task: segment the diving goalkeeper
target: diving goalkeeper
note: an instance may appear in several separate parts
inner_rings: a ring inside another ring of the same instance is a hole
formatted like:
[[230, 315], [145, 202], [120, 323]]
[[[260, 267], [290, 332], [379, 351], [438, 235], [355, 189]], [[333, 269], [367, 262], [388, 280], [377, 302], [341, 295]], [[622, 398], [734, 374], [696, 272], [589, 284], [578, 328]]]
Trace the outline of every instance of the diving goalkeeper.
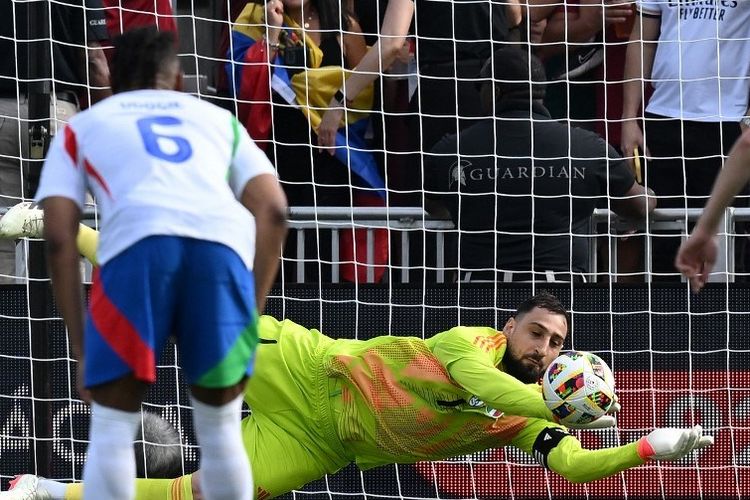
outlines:
[[[265, 499], [288, 492], [354, 462], [363, 470], [386, 464], [436, 460], [511, 444], [533, 456], [540, 464], [576, 483], [599, 479], [652, 460], [679, 460], [693, 450], [710, 445], [714, 440], [699, 429], [657, 429], [637, 441], [622, 446], [596, 450], [583, 449], [579, 441], [558, 424], [546, 406], [536, 382], [561, 349], [570, 329], [567, 312], [554, 296], [543, 292], [521, 303], [501, 331], [484, 327], [457, 327], [424, 340], [413, 337], [382, 336], [367, 341], [334, 339], [289, 321], [263, 316], [259, 322], [260, 343], [254, 375], [246, 388], [245, 399], [253, 413], [242, 421], [244, 442], [256, 483], [256, 497]], [[200, 499], [200, 471], [175, 479], [141, 479], [136, 483], [136, 500]], [[82, 484], [66, 485], [63, 497], [49, 493], [61, 484], [26, 474], [18, 479], [14, 489], [0, 494], [0, 499], [81, 499]]]

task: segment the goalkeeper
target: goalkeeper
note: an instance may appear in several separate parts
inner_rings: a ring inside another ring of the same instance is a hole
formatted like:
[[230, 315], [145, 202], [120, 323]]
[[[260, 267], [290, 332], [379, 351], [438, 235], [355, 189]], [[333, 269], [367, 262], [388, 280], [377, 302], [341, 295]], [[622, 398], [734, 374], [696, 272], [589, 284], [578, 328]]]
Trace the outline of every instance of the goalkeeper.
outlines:
[[[256, 483], [256, 496], [263, 499], [288, 492], [354, 462], [363, 469], [389, 464], [441, 459], [512, 444], [535, 458], [540, 464], [577, 483], [599, 479], [652, 460], [678, 460], [694, 450], [712, 444], [711, 436], [702, 436], [701, 429], [657, 429], [641, 439], [623, 446], [596, 450], [583, 449], [579, 441], [558, 424], [546, 406], [536, 382], [553, 359], [558, 356], [569, 331], [568, 313], [554, 296], [542, 292], [520, 304], [501, 332], [485, 327], [457, 327], [425, 340], [413, 337], [382, 336], [367, 341], [334, 339], [291, 322], [263, 316], [258, 323], [260, 342], [254, 375], [246, 388], [245, 399], [253, 413], [242, 421], [244, 443]], [[200, 499], [201, 471], [175, 479], [138, 479], [136, 486], [136, 500]], [[0, 494], [0, 499], [81, 499], [82, 484], [66, 485], [64, 496], [51, 496], [50, 491], [61, 484], [25, 474], [11, 491]], [[0, 235], [13, 233], [2, 228], [21, 218], [14, 209], [0, 221]], [[607, 415], [594, 424], [614, 423]], [[34, 230], [35, 224], [20, 224]]]

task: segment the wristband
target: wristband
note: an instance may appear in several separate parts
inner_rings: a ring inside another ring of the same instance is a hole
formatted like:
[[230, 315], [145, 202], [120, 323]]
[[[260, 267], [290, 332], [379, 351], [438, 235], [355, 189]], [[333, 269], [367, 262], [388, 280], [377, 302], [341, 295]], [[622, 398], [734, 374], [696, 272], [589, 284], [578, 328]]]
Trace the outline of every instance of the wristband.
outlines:
[[646, 437], [642, 437], [644, 438], [639, 439], [636, 446], [636, 450], [638, 455], [642, 460], [647, 461], [651, 460], [655, 454], [655, 451], [652, 446]]
[[266, 43], [268, 47], [275, 50], [279, 50], [280, 46], [280, 42], [272, 43], [264, 36], [263, 37], [264, 42]]
[[561, 440], [570, 435], [563, 429], [555, 427], [546, 427], [537, 437], [532, 448], [532, 454], [539, 464], [548, 469], [548, 454], [558, 445]]

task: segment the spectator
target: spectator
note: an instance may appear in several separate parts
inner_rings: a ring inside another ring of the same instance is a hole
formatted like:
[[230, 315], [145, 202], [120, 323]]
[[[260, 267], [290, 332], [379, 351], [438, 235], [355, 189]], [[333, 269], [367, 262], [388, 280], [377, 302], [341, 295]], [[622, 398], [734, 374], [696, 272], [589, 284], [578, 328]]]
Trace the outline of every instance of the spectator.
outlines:
[[[170, 0], [102, 0], [105, 9], [106, 27], [110, 40], [129, 30], [146, 26], [155, 26], [161, 31], [169, 31], [175, 33], [175, 43], [177, 43], [177, 28]], [[112, 57], [111, 42], [107, 41], [104, 53], [110, 63]]]
[[56, 21], [51, 23], [52, 53], [52, 90], [56, 107], [57, 124], [52, 127], [52, 135], [79, 110], [94, 104], [111, 95], [109, 83], [109, 70], [102, 47], [102, 42], [107, 39], [106, 25], [102, 9], [102, 0], [65, 0], [61, 2], [50, 2], [51, 18]]
[[161, 31], [170, 31], [176, 34], [177, 28], [170, 0], [103, 0], [105, 8], [107, 30], [112, 38], [134, 28], [155, 25]]
[[[334, 133], [343, 115], [345, 102], [353, 100], [373, 81], [387, 70], [402, 52], [405, 40], [415, 15], [414, 32], [417, 40], [416, 49], [419, 80], [409, 106], [412, 115], [405, 126], [388, 126], [384, 139], [386, 144], [417, 153], [396, 159], [396, 168], [409, 169], [392, 177], [389, 186], [398, 190], [392, 200], [399, 204], [418, 205], [422, 204], [423, 179], [422, 154], [445, 134], [454, 133], [470, 124], [480, 116], [479, 97], [471, 81], [476, 78], [482, 62], [492, 54], [493, 46], [509, 41], [511, 29], [519, 24], [522, 18], [521, 0], [496, 3], [488, 0], [452, 2], [440, 0], [389, 0], [385, 12], [377, 43], [367, 52], [352, 74], [330, 101], [318, 131], [318, 144], [333, 154], [338, 151]], [[433, 267], [435, 257], [429, 250], [426, 256], [415, 246], [411, 246], [414, 259], [426, 258], [425, 267]], [[408, 132], [407, 147], [388, 136], [399, 131]], [[549, 0], [528, 0], [533, 3], [544, 3]]]
[[[256, 141], [274, 140], [264, 146], [276, 165], [291, 206], [332, 205], [351, 206], [349, 174], [346, 164], [337, 159], [315, 154], [311, 146], [315, 133], [311, 125], [315, 120], [311, 107], [299, 107], [298, 102], [314, 106], [320, 95], [332, 95], [332, 81], [343, 81], [344, 69], [356, 66], [366, 49], [357, 21], [350, 15], [340, 11], [338, 3], [331, 0], [272, 0], [265, 5], [249, 2], [235, 24], [233, 34], [233, 59], [245, 65], [228, 65], [229, 76], [235, 83], [235, 92], [240, 102], [240, 118]], [[371, 93], [358, 103], [369, 109], [372, 97]], [[268, 33], [263, 31], [264, 15], [268, 25]], [[340, 36], [342, 23], [346, 34]], [[276, 80], [270, 88], [268, 81]]]
[[[491, 55], [494, 46], [509, 41], [511, 29], [519, 25], [522, 18], [521, 0], [512, 0], [499, 4], [488, 1], [468, 2], [447, 2], [440, 0], [389, 0], [378, 41], [366, 54], [350, 78], [330, 102], [319, 129], [319, 144], [333, 153], [334, 133], [343, 113], [343, 101], [353, 99], [371, 82], [391, 65], [401, 51], [413, 17], [416, 11], [415, 33], [417, 38], [417, 59], [419, 70], [419, 88], [411, 104], [414, 111], [419, 113], [418, 120], [410, 125], [411, 132], [416, 135], [414, 150], [426, 151], [447, 133], [456, 133], [481, 117], [478, 94], [471, 80], [476, 78], [483, 61]], [[413, 171], [408, 189], [422, 190], [421, 171]], [[527, 0], [533, 4], [545, 4], [549, 0]]]
[[446, 134], [454, 134], [474, 123], [483, 113], [476, 88], [472, 79], [477, 78], [483, 62], [490, 57], [494, 47], [511, 39], [510, 30], [520, 24], [522, 11], [518, 0], [513, 0], [496, 5], [490, 2], [463, 2], [449, 3], [439, 0], [419, 0], [415, 14], [417, 45], [417, 59], [419, 70], [418, 94], [412, 100], [412, 109], [419, 114], [420, 121], [414, 124], [421, 140], [416, 143], [420, 151], [427, 151]]
[[[555, 82], [548, 86], [545, 104], [554, 119], [570, 119], [574, 125], [596, 131], [611, 144], [619, 149], [623, 70], [626, 44], [634, 20], [632, 0], [606, 0], [602, 3], [598, 0], [571, 0], [564, 5], [551, 5], [534, 8], [543, 10], [547, 17], [541, 22], [542, 35], [532, 42], [535, 46], [535, 54], [543, 59], [549, 80]], [[600, 241], [598, 263], [601, 270], [609, 270], [610, 244], [617, 244], [617, 263], [618, 281], [635, 280], [636, 273], [643, 267], [642, 258], [643, 239], [632, 234], [607, 241]], [[595, 92], [598, 98], [591, 99]]]
[[[750, 2], [739, 0], [712, 2], [710, 6], [693, 2], [665, 2], [661, 0], [639, 0], [637, 7], [640, 14], [634, 25], [626, 55], [621, 147], [625, 157], [632, 158], [636, 147], [646, 156], [645, 180], [647, 186], [654, 190], [659, 199], [659, 206], [666, 208], [702, 207], [727, 154], [740, 133], [740, 119], [750, 114], [748, 109], [750, 90]], [[680, 279], [672, 260], [680, 241], [678, 237], [653, 237], [653, 257], [652, 269], [657, 278]], [[639, 125], [646, 82], [650, 82], [654, 91], [645, 109], [644, 131]], [[747, 199], [738, 202], [746, 206]], [[742, 259], [742, 253], [738, 256], [738, 264]]]
[[495, 118], [488, 118], [455, 136], [449, 136], [433, 148], [426, 167], [428, 210], [438, 216], [446, 211], [460, 231], [459, 262], [462, 280], [528, 281], [532, 278], [553, 281], [580, 281], [589, 272], [587, 224], [597, 202], [610, 195], [610, 207], [620, 215], [641, 219], [654, 209], [655, 200], [645, 198], [646, 190], [636, 182], [625, 162], [597, 134], [552, 120], [543, 104], [545, 75], [541, 60], [521, 49], [509, 47], [497, 50], [482, 69], [481, 76], [485, 79], [494, 78], [496, 84], [483, 83], [481, 93], [484, 109], [491, 114], [494, 106]]
[[545, 104], [553, 118], [574, 120], [576, 125], [591, 129], [595, 128], [595, 122], [601, 118], [597, 113], [596, 102], [590, 97], [596, 89], [601, 78], [598, 70], [605, 57], [605, 46], [603, 42], [604, 29], [610, 25], [626, 22], [632, 15], [631, 6], [623, 0], [578, 0], [567, 2], [563, 5], [543, 7], [547, 11], [546, 24], [540, 43], [535, 53], [544, 61], [549, 81], [554, 83], [548, 86]]
[[[253, 138], [265, 145], [266, 152], [275, 164], [291, 206], [351, 206], [373, 202], [355, 186], [380, 190], [385, 186], [379, 167], [367, 148], [364, 138], [368, 114], [372, 107], [371, 87], [352, 104], [357, 111], [349, 115], [349, 128], [338, 132], [339, 141], [349, 140], [357, 146], [356, 151], [342, 151], [335, 157], [319, 154], [313, 146], [320, 113], [344, 78], [345, 70], [356, 66], [367, 50], [358, 22], [353, 15], [341, 9], [337, 0], [272, 0], [265, 5], [248, 2], [233, 28], [233, 60], [242, 64], [230, 64], [227, 68], [239, 101], [239, 117]], [[306, 255], [317, 255], [316, 261], [330, 261], [330, 238], [311, 234], [306, 240]], [[296, 256], [296, 238], [291, 236], [287, 243], [286, 257]], [[320, 279], [313, 268], [307, 279]], [[381, 233], [378, 245], [382, 247], [388, 243]], [[346, 242], [342, 254], [352, 245]], [[388, 253], [379, 260], [383, 265]], [[267, 22], [267, 31], [261, 27]]]
[[[52, 80], [50, 133], [54, 134], [79, 108], [79, 101], [96, 102], [109, 94], [109, 73], [99, 42], [106, 38], [101, 0], [67, 0], [63, 2], [50, 2], [51, 38], [52, 73], [41, 77]], [[35, 39], [39, 39], [38, 33], [28, 32], [29, 3], [0, 2], [0, 54], [4, 55], [0, 60], [0, 208], [14, 205], [22, 198], [30, 198], [33, 194], [25, 190], [29, 188], [22, 185], [22, 162], [29, 159], [28, 140], [31, 125], [28, 121], [29, 65], [27, 52]], [[15, 274], [15, 251], [13, 242], [5, 241], [0, 243], [0, 282], [5, 281], [7, 276]], [[27, 172], [25, 180], [34, 182], [34, 177]], [[50, 41], [39, 40], [39, 45]]]

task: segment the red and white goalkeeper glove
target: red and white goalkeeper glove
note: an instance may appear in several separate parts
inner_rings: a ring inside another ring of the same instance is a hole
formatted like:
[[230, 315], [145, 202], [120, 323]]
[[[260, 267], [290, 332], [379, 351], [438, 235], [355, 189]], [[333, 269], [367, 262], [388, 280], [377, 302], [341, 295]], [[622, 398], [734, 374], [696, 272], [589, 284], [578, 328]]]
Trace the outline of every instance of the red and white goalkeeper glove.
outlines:
[[672, 428], [666, 428], [656, 429], [638, 441], [637, 450], [640, 457], [645, 460], [668, 460], [673, 461], [680, 460], [694, 450], [701, 449], [714, 444], [714, 437], [707, 435], [703, 435], [701, 425], [696, 425], [692, 429]]

